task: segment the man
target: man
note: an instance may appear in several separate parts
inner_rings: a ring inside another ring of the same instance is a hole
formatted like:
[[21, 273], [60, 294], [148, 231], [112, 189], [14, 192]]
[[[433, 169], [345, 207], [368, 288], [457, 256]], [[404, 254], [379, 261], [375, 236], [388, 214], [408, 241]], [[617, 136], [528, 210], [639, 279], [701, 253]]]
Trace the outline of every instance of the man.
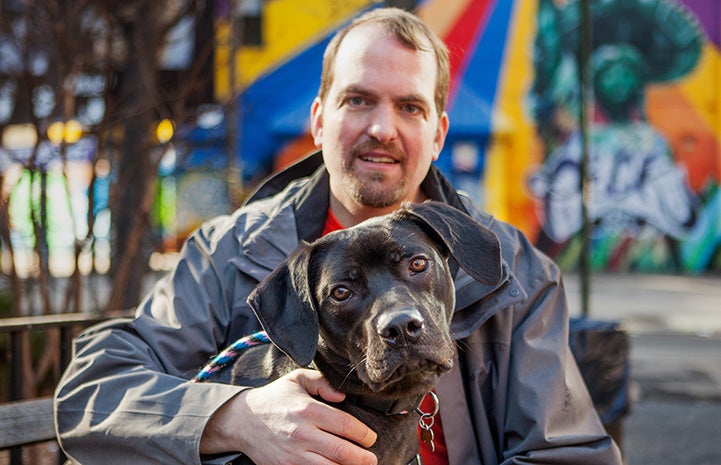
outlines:
[[78, 463], [225, 463], [242, 452], [259, 464], [375, 464], [377, 459], [365, 449], [375, 441], [375, 432], [331, 404], [344, 398], [313, 370], [298, 370], [262, 388], [249, 389], [212, 383], [193, 384], [187, 381], [212, 354], [243, 335], [260, 328], [244, 300], [253, 287], [295, 248], [300, 240], [312, 240], [329, 230], [350, 226], [371, 217], [393, 211], [404, 201], [440, 200], [468, 212], [500, 236], [504, 265], [503, 280], [493, 286], [482, 285], [459, 273], [456, 277], [457, 307], [451, 327], [459, 341], [460, 362], [439, 384], [442, 457], [426, 452], [426, 462], [460, 464], [541, 463], [620, 464], [619, 452], [598, 421], [567, 345], [567, 310], [558, 269], [516, 230], [476, 210], [465, 195], [457, 193], [431, 164], [441, 152], [449, 124], [445, 108], [449, 77], [447, 51], [438, 38], [414, 16], [397, 9], [379, 9], [364, 15], [338, 34], [325, 51], [321, 87], [311, 109], [311, 129], [316, 145], [323, 150], [271, 179], [236, 213], [208, 222], [187, 241], [176, 269], [160, 282], [138, 308], [136, 319], [102, 325], [78, 337], [75, 356], [56, 392], [56, 415], [60, 441], [67, 454]]

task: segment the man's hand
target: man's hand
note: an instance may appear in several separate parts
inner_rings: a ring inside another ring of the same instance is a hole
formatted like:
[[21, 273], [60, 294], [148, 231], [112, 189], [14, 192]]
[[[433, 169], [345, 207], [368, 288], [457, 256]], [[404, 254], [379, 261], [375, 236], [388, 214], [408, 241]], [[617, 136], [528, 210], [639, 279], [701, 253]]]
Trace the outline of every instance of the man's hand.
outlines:
[[201, 454], [241, 451], [259, 465], [326, 464], [355, 465], [375, 465], [377, 461], [375, 455], [365, 449], [374, 443], [377, 436], [374, 432], [353, 416], [317, 400], [310, 396], [318, 396], [329, 402], [340, 402], [345, 398], [344, 394], [332, 388], [319, 372], [300, 368], [265, 386], [243, 391], [218, 409], [208, 422], [202, 436], [200, 450]]

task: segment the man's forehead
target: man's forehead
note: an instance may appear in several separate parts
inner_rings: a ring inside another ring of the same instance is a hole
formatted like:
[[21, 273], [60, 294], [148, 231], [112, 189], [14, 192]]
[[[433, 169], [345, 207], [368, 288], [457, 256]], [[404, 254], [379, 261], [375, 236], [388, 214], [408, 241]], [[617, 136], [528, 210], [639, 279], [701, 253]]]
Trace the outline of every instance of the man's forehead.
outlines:
[[[415, 50], [399, 41], [393, 34], [377, 24], [363, 24], [351, 29], [340, 44], [334, 63], [332, 89], [334, 94], [338, 95], [362, 88], [367, 94], [384, 89], [392, 89], [401, 97], [416, 101], [421, 95], [432, 104], [435, 88], [433, 79], [427, 79], [437, 73], [437, 64], [431, 48]], [[386, 76], [394, 76], [394, 71], [396, 76], [400, 73], [407, 77], [403, 81], [387, 80]]]
[[435, 68], [436, 62], [432, 46], [428, 40], [423, 37], [419, 38], [422, 47], [416, 50], [398, 39], [393, 33], [381, 24], [371, 23], [365, 23], [354, 27], [348, 32], [339, 45], [336, 57], [336, 65], [339, 58], [346, 57], [353, 57], [352, 60], [367, 54], [379, 51], [379, 41], [394, 42], [401, 49], [416, 54]]

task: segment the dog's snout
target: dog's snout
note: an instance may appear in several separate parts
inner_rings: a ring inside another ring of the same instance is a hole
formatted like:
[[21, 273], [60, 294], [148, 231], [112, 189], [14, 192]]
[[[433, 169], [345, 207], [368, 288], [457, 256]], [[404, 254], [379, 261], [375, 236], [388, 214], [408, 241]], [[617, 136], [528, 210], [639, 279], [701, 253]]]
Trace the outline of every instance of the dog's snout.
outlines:
[[381, 339], [387, 344], [392, 345], [400, 343], [411, 343], [416, 341], [420, 338], [424, 331], [424, 321], [420, 313], [416, 310], [403, 310], [405, 311], [382, 314], [379, 319], [378, 324], [378, 333]]

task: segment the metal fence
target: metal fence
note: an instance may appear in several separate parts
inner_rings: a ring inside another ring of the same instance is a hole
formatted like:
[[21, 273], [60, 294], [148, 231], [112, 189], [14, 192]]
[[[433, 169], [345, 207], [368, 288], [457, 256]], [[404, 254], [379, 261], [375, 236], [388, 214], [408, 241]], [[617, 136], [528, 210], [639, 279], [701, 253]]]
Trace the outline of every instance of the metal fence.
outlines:
[[[52, 401], [48, 396], [32, 399], [24, 399], [25, 381], [23, 374], [23, 361], [26, 355], [27, 345], [23, 344], [23, 339], [30, 333], [48, 334], [51, 330], [59, 332], [58, 347], [61, 371], [66, 367], [72, 354], [72, 339], [81, 329], [114, 317], [130, 316], [131, 312], [126, 311], [103, 315], [95, 315], [76, 313], [6, 318], [0, 319], [0, 334], [7, 334], [4, 350], [6, 354], [5, 377], [8, 383], [8, 401], [0, 406], [0, 450], [9, 450], [9, 465], [23, 465], [23, 449], [30, 445], [45, 441], [51, 441], [55, 438], [52, 407]], [[57, 463], [63, 464], [66, 458], [58, 448]], [[53, 383], [59, 381], [54, 378]]]

